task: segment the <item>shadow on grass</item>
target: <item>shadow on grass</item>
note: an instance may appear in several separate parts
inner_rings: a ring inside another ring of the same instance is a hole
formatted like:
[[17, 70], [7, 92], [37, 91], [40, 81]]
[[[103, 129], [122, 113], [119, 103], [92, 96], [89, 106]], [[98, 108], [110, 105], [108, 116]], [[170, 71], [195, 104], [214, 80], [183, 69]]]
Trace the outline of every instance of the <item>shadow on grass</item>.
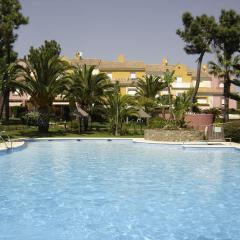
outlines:
[[39, 130], [33, 129], [26, 129], [24, 130], [12, 131], [8, 134], [13, 138], [39, 138], [48, 137], [52, 138], [63, 137], [87, 137], [115, 137], [108, 132], [89, 131], [87, 132], [78, 133], [78, 131], [74, 131], [56, 130], [51, 130], [47, 133], [41, 133], [37, 131]]

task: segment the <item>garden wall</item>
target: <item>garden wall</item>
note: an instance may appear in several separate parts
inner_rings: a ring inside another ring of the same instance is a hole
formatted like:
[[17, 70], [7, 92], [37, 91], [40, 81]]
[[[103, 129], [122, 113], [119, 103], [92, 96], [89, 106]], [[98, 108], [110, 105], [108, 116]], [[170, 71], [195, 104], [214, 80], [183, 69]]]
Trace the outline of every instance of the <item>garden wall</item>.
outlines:
[[180, 142], [195, 141], [199, 141], [204, 139], [204, 134], [202, 131], [196, 130], [174, 130], [154, 129], [146, 129], [144, 132], [144, 138], [145, 140], [160, 141]]
[[210, 125], [213, 124], [213, 114], [193, 114], [189, 113], [185, 115], [185, 121], [188, 127], [191, 127], [195, 129], [199, 129], [204, 130], [206, 125]]

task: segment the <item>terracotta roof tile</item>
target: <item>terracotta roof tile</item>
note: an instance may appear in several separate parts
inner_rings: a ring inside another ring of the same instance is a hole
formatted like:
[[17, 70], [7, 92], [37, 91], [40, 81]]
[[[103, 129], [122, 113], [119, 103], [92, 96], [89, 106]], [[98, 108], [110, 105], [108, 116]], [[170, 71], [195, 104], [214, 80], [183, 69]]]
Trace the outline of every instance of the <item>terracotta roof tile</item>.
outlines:
[[145, 66], [144, 62], [130, 61], [129, 61], [122, 63], [115, 61], [101, 61], [100, 66], [100, 70], [104, 71], [121, 70], [138, 71], [145, 71]]

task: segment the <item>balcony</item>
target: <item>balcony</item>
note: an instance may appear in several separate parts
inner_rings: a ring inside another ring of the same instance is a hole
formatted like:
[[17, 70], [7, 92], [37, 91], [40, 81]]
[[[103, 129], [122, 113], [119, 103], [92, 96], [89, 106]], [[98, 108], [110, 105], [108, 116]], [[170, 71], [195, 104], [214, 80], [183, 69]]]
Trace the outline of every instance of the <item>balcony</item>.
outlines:
[[192, 86], [191, 83], [178, 82], [174, 82], [173, 84], [172, 82], [172, 88], [181, 89], [188, 89]]

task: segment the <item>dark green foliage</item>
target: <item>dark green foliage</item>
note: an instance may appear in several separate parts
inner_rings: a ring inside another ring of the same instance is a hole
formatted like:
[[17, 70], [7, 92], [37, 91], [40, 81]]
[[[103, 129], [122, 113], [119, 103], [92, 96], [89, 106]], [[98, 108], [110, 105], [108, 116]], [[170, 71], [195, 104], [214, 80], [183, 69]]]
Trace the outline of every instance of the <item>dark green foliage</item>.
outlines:
[[227, 138], [231, 138], [232, 140], [232, 141], [236, 142], [240, 142], [240, 121], [238, 120], [239, 121], [235, 121], [225, 125], [224, 128], [225, 137]]
[[174, 75], [175, 71], [171, 71], [167, 70], [168, 71], [164, 72], [163, 76], [163, 80], [166, 84], [168, 92], [168, 98], [169, 110], [170, 118], [172, 119], [174, 117], [173, 114], [173, 108], [172, 110], [173, 106], [172, 107], [173, 103], [173, 100], [171, 92], [172, 83], [173, 83], [175, 79]]
[[228, 60], [232, 57], [233, 54], [240, 51], [240, 15], [238, 14], [233, 10], [222, 10], [219, 19], [219, 23], [216, 29], [216, 31], [214, 35], [214, 43], [215, 47], [219, 48], [224, 53], [224, 57]]
[[[235, 64], [236, 57], [235, 55], [240, 52], [240, 15], [233, 10], [222, 10], [216, 30], [213, 41], [216, 49], [217, 57], [219, 65], [223, 70], [222, 75], [224, 82], [224, 98], [225, 102], [224, 107], [224, 122], [230, 121], [229, 120], [228, 112], [229, 108], [229, 98], [232, 97], [233, 99], [240, 100], [240, 99], [236, 94], [231, 94], [230, 90], [231, 84], [237, 85], [238, 81], [231, 81], [232, 75], [232, 69], [237, 69], [239, 65], [239, 61]], [[217, 66], [213, 62], [212, 67], [213, 70], [218, 70]]]
[[26, 114], [23, 118], [25, 122], [28, 126], [38, 126], [38, 122], [40, 118], [40, 113], [38, 112], [30, 112]]
[[67, 98], [75, 102], [79, 103], [82, 109], [91, 115], [96, 113], [97, 111], [101, 111], [100, 107], [103, 103], [103, 99], [105, 91], [109, 88], [110, 84], [109, 79], [105, 73], [100, 73], [94, 74], [95, 66], [90, 66], [84, 65], [82, 66], [78, 66], [74, 68], [72, 73], [69, 74], [70, 83], [68, 87]]
[[175, 119], [177, 123], [180, 127], [186, 127], [185, 118], [185, 116], [186, 112], [190, 110], [194, 104], [191, 97], [192, 95], [193, 89], [189, 89], [191, 90], [181, 93], [183, 94], [178, 95], [174, 101], [174, 107], [173, 111], [175, 118]]
[[108, 121], [110, 125], [111, 132], [115, 135], [123, 134], [124, 130], [123, 132], [124, 123], [126, 123], [127, 117], [135, 116], [138, 117], [137, 111], [138, 112], [136, 99], [132, 96], [126, 95], [121, 95], [120, 91], [120, 87], [118, 82], [116, 82], [113, 86], [108, 92], [105, 97], [105, 114]]
[[18, 86], [22, 91], [31, 96], [31, 102], [36, 106], [39, 113], [40, 113], [39, 122], [38, 120], [39, 131], [47, 132], [49, 127], [49, 116], [50, 110], [52, 103], [57, 96], [57, 95], [62, 94], [67, 88], [68, 83], [69, 85], [69, 80], [66, 75], [66, 71], [70, 69], [69, 64], [59, 58], [60, 50], [60, 46], [54, 41], [46, 41], [41, 47], [37, 48], [31, 47], [29, 54], [22, 63], [15, 65], [16, 78], [22, 79]]
[[216, 29], [215, 17], [210, 16], [210, 17], [204, 14], [200, 16], [193, 17], [191, 13], [185, 12], [182, 17], [183, 26], [184, 26], [183, 30], [179, 29], [176, 32], [186, 44], [184, 49], [187, 54], [198, 54], [197, 64], [198, 63], [197, 69], [197, 73], [196, 84], [193, 92], [192, 93], [192, 101], [194, 101], [196, 97], [199, 88], [201, 76], [201, 67], [203, 58], [205, 54], [211, 52], [210, 46], [213, 40]]
[[149, 123], [148, 128], [150, 129], [154, 129], [158, 128], [163, 129], [161, 128], [167, 129], [171, 128], [172, 129], [176, 129], [178, 128], [177, 125], [176, 121], [163, 119], [158, 117], [154, 117], [149, 120]]
[[155, 99], [157, 94], [162, 90], [168, 86], [166, 84], [160, 77], [151, 75], [147, 75], [142, 78], [138, 79], [137, 84], [137, 89], [138, 87], [137, 94], [138, 95], [143, 97]]
[[17, 58], [17, 53], [13, 49], [13, 45], [17, 38], [17, 34], [16, 31], [20, 26], [28, 23], [28, 18], [24, 17], [21, 12], [21, 6], [18, 0], [1, 0], [0, 3], [0, 106], [0, 119], [2, 116], [4, 108], [5, 110], [5, 117], [7, 121], [9, 118], [9, 93], [10, 89], [9, 84], [10, 79], [8, 73], [8, 69], [10, 64], [14, 62]]
[[186, 44], [184, 48], [187, 54], [200, 54], [203, 52], [211, 52], [210, 48], [210, 44], [213, 38], [213, 33], [214, 35], [216, 25], [214, 16], [208, 16], [204, 14], [200, 16], [193, 17], [191, 13], [187, 12], [183, 14], [182, 19], [183, 24], [184, 28], [183, 30], [179, 29], [176, 32], [183, 40]]
[[224, 107], [224, 120], [226, 123], [229, 119], [228, 120], [229, 106], [229, 98], [231, 98], [235, 100], [240, 101], [240, 95], [236, 93], [232, 93], [231, 90], [231, 86], [232, 84], [236, 86], [238, 86], [240, 82], [239, 78], [238, 71], [236, 68], [240, 63], [240, 56], [231, 56], [230, 59], [227, 59], [222, 51], [219, 50], [216, 52], [217, 62], [210, 61], [209, 64], [209, 73], [214, 75], [224, 80], [224, 98], [225, 102]]

